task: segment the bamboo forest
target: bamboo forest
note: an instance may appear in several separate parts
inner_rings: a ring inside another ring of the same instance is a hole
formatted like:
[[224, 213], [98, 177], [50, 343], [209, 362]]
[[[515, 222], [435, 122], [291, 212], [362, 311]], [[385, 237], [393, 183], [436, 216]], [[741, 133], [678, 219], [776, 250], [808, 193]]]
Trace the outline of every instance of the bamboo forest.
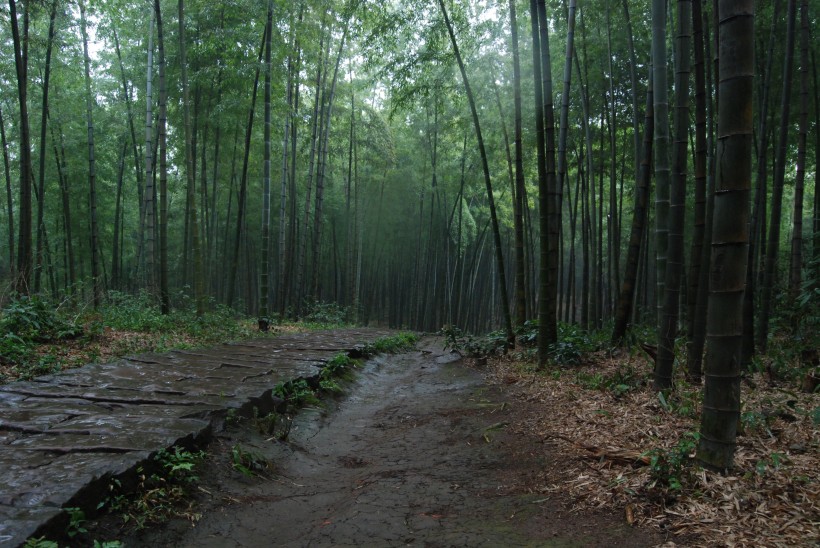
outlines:
[[[820, 443], [820, 205], [816, 185], [820, 132], [815, 0], [144, 0], [10, 0], [0, 10], [0, 129], [4, 164], [0, 200], [0, 386], [148, 350], [162, 352], [333, 326], [426, 333], [506, 387], [531, 383], [528, 401], [542, 401], [537, 424], [564, 424], [555, 408], [589, 410], [593, 434], [554, 434], [605, 474], [628, 461], [645, 476], [631, 484], [613, 473], [594, 494], [569, 471], [565, 491], [598, 507], [617, 504], [629, 524], [659, 527], [697, 544], [723, 545], [715, 522], [737, 521], [727, 536], [738, 546], [818, 543], [818, 450]], [[726, 497], [729, 510], [656, 517], [705, 493]], [[654, 428], [618, 450], [614, 417], [633, 428]], [[788, 496], [765, 491], [776, 483]]]

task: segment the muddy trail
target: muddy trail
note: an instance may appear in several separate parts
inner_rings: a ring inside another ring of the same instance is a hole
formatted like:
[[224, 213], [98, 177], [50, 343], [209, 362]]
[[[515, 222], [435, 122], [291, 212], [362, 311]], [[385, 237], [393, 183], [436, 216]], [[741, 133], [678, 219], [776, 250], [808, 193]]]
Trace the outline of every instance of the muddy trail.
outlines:
[[[121, 540], [126, 546], [254, 547], [277, 546], [652, 546], [665, 542], [659, 535], [626, 526], [621, 513], [604, 511], [577, 513], [570, 510], [573, 501], [557, 493], [532, 492], [533, 478], [547, 467], [559, 475], [563, 457], [542, 441], [506, 434], [505, 424], [516, 413], [539, 412], [515, 395], [515, 387], [485, 385], [481, 372], [468, 367], [455, 355], [443, 350], [441, 339], [427, 338], [420, 341], [417, 351], [374, 359], [364, 365], [342, 395], [318, 408], [302, 410], [294, 419], [287, 442], [271, 439], [246, 422], [217, 434], [201, 471], [191, 512], [197, 520], [178, 519], [135, 532], [123, 530], [121, 517], [112, 514], [89, 526], [89, 538]], [[236, 447], [270, 463], [270, 468], [255, 477], [244, 476], [231, 465]]]

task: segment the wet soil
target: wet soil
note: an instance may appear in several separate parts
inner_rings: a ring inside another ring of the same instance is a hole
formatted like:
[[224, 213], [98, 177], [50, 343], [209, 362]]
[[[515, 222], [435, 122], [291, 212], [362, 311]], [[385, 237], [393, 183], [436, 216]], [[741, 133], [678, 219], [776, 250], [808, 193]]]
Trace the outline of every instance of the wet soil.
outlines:
[[[194, 522], [180, 518], [139, 532], [122, 531], [118, 517], [111, 515], [88, 528], [93, 539], [121, 539], [126, 546], [256, 547], [275, 546], [654, 546], [666, 540], [652, 532], [626, 526], [622, 511], [571, 512], [572, 501], [558, 493], [533, 492], [534, 478], [561, 473], [562, 456], [541, 440], [506, 433], [506, 423], [522, 413], [545, 412], [516, 397], [515, 386], [487, 386], [480, 371], [469, 368], [457, 356], [442, 350], [441, 339], [424, 339], [415, 352], [368, 361], [338, 399], [326, 402], [322, 409], [303, 409], [294, 420], [287, 442], [263, 436], [251, 421], [218, 434], [208, 449], [209, 457], [200, 473], [194, 511], [201, 516]], [[270, 462], [270, 469], [251, 479], [232, 468], [232, 450], [238, 447]]]

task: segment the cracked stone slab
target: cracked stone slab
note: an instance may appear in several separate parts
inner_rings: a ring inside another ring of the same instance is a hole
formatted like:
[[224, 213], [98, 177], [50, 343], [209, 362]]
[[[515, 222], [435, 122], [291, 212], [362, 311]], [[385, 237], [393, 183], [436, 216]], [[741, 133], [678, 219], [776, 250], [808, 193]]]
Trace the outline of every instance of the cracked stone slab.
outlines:
[[251, 413], [254, 407], [270, 411], [277, 403], [272, 391], [278, 383], [317, 376], [322, 366], [340, 352], [348, 353], [392, 332], [369, 329], [345, 329], [223, 344], [209, 349], [135, 355], [106, 364], [95, 364], [0, 387], [0, 546], [20, 546], [29, 536], [45, 534], [61, 520], [64, 506], [86, 506], [92, 510], [113, 479], [131, 473], [158, 451], [180, 444], [204, 443], [221, 424], [228, 409]]

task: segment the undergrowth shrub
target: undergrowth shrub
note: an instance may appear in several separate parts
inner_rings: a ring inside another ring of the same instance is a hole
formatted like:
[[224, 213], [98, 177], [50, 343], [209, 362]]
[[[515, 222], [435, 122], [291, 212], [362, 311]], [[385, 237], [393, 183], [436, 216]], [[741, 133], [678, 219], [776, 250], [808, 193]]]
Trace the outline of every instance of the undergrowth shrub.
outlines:
[[324, 326], [336, 326], [345, 325], [349, 312], [347, 308], [340, 306], [338, 303], [313, 301], [306, 304], [306, 311], [302, 319], [304, 323], [318, 324]]
[[82, 327], [76, 324], [73, 320], [66, 318], [59, 314], [56, 307], [48, 301], [40, 297], [23, 295], [12, 298], [0, 313], [0, 329], [5, 333], [11, 333], [23, 341], [42, 342], [72, 338], [82, 334]]
[[501, 330], [491, 332], [481, 336], [477, 336], [466, 333], [458, 327], [451, 325], [446, 325], [439, 332], [445, 339], [445, 347], [461, 354], [473, 357], [482, 357], [490, 355], [502, 355], [507, 349], [507, 338], [505, 332]]

